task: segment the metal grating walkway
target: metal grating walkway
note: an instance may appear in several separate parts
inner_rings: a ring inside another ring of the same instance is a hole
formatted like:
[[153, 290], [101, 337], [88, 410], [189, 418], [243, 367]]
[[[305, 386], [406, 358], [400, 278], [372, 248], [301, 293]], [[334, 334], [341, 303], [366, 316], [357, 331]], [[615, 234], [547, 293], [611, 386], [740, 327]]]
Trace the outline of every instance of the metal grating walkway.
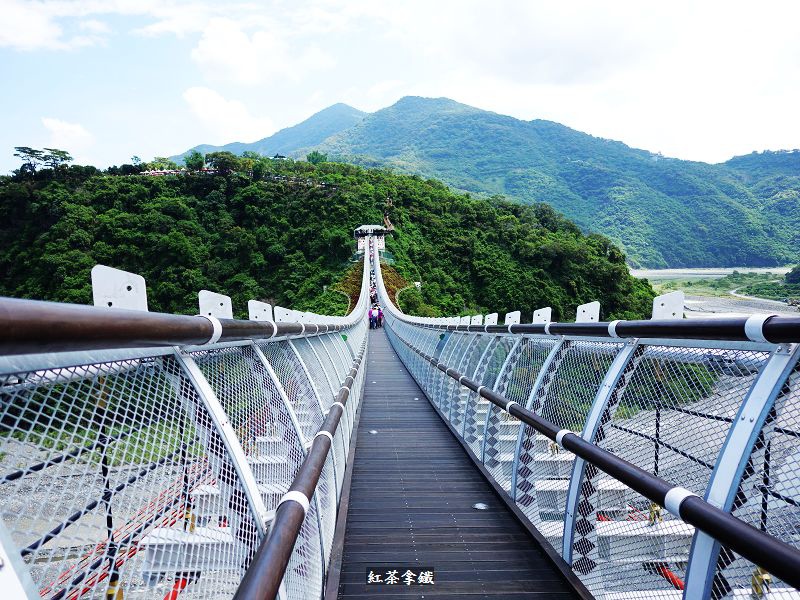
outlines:
[[[354, 461], [338, 598], [500, 598], [508, 600], [543, 598], [564, 599], [577, 597], [547, 557], [499, 499], [435, 411], [394, 352], [383, 330], [370, 331], [367, 378]], [[425, 567], [435, 568], [434, 585], [366, 584], [367, 573], [372, 567], [385, 581], [387, 572], [398, 568], [400, 576], [410, 568], [416, 575]], [[482, 512], [471, 507], [479, 501], [490, 507]]]

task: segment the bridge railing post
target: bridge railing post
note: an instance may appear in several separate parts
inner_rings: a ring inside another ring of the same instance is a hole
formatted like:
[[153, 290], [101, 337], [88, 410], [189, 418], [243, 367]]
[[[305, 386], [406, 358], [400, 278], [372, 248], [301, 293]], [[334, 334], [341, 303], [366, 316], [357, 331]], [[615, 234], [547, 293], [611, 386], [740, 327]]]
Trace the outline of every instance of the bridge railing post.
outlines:
[[[570, 343], [562, 338], [551, 349], [538, 372], [534, 383], [524, 404], [525, 408], [535, 411], [539, 408], [536, 404], [541, 404], [541, 399], [546, 396], [547, 390], [552, 383], [554, 375], [557, 371], [566, 350]], [[527, 426], [521, 426], [518, 431], [516, 445], [511, 470], [511, 499], [518, 503], [518, 490], [520, 482], [519, 473], [521, 459], [526, 443], [530, 446], [527, 450], [533, 450], [532, 441], [535, 432]]]
[[[629, 373], [635, 368], [639, 361], [633, 361], [639, 347], [637, 340], [633, 340], [626, 344], [622, 351], [617, 354], [607, 372], [593, 402], [581, 433], [581, 437], [588, 441], [594, 442], [599, 428], [604, 417], [608, 419], [608, 409], [614, 395], [621, 393], [624, 388], [620, 386], [624, 373]], [[578, 512], [578, 506], [581, 496], [581, 486], [583, 482], [586, 463], [582, 458], [576, 457], [573, 463], [566, 499], [562, 555], [567, 564], [572, 564], [574, 536], [574, 529]]]
[[[316, 510], [317, 525], [320, 536], [320, 554], [323, 577], [326, 571], [335, 528], [337, 497], [337, 484], [335, 470], [332, 462], [328, 462], [323, 470], [318, 491], [313, 498]], [[252, 341], [250, 344], [254, 353], [254, 371], [262, 377], [268, 378], [279, 394], [284, 407], [291, 421], [291, 425], [301, 445], [301, 452], [305, 457], [310, 441], [299, 421], [296, 409], [304, 408], [301, 406], [295, 407], [289, 399], [281, 382], [269, 361], [261, 349]], [[322, 423], [321, 414], [314, 420], [317, 430]], [[308, 415], [303, 416], [307, 419]]]
[[[499, 441], [507, 441], [509, 433], [500, 433], [499, 421], [503, 412], [499, 408], [491, 405], [485, 421], [482, 445], [480, 456], [482, 462], [486, 465], [488, 460], [493, 460], [492, 466], [497, 466], [495, 456], [504, 453], [505, 447], [497, 447]], [[504, 395], [513, 370], [520, 357], [521, 349], [527, 343], [521, 338], [517, 338], [505, 358], [492, 389], [500, 394]], [[504, 490], [509, 491], [510, 486], [504, 486]], [[498, 439], [501, 435], [508, 436], [504, 439]], [[487, 446], [491, 454], [487, 453]]]

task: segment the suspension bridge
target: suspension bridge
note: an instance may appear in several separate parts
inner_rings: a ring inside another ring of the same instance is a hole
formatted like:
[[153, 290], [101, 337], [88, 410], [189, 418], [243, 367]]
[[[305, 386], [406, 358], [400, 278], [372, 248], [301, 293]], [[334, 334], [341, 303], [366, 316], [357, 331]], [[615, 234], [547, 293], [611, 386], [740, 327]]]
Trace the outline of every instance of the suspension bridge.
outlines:
[[[549, 309], [536, 311], [530, 324], [517, 313], [444, 318], [406, 316], [392, 303], [380, 273], [381, 232], [369, 231], [360, 239], [364, 264], [360, 298], [347, 317], [317, 316], [251, 300], [248, 320], [234, 320], [230, 297], [200, 291], [197, 317], [148, 312], [145, 281], [137, 275], [99, 266], [92, 273], [95, 307], [0, 298], [0, 588], [4, 599], [247, 599], [422, 598], [773, 599], [800, 599], [800, 318], [773, 315], [684, 321], [681, 294], [657, 297], [651, 320], [599, 322], [599, 302], [578, 306], [576, 323], [552, 323]], [[377, 294], [385, 315], [383, 327], [370, 330], [367, 317], [371, 294]]]

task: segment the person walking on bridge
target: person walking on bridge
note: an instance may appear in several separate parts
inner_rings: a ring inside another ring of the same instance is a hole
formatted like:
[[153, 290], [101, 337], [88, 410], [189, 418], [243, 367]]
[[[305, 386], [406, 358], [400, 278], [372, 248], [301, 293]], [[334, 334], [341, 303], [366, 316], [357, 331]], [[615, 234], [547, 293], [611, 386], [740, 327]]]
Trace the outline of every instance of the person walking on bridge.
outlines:
[[377, 327], [382, 327], [383, 317], [383, 313], [382, 309], [379, 305], [378, 307], [377, 314]]
[[369, 320], [369, 325], [370, 329], [376, 329], [377, 311], [373, 308], [371, 307], [368, 312]]

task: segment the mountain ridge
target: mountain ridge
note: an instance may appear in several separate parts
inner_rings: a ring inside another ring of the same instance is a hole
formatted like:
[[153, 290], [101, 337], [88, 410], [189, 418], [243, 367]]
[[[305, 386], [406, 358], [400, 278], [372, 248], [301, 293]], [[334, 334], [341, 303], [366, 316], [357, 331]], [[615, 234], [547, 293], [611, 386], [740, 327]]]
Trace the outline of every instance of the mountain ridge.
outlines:
[[234, 142], [222, 145], [201, 144], [169, 158], [180, 163], [186, 155], [193, 151], [197, 151], [205, 154], [210, 152], [225, 151], [240, 154], [246, 151], [252, 151], [267, 155], [279, 154], [286, 155], [293, 153], [299, 148], [318, 144], [339, 131], [350, 127], [368, 114], [344, 103], [337, 103], [319, 111], [298, 124], [284, 128], [269, 136], [251, 143], [239, 142]]
[[388, 167], [401, 172], [439, 179], [458, 190], [482, 196], [503, 195], [524, 204], [547, 202], [587, 231], [603, 233], [624, 247], [632, 265], [645, 267], [774, 266], [798, 261], [800, 252], [800, 152], [750, 154], [717, 164], [686, 161], [631, 147], [620, 141], [592, 136], [556, 122], [539, 119], [527, 121], [465, 105], [450, 99], [409, 96], [373, 113], [361, 113], [351, 124], [312, 144], [299, 145], [285, 154], [301, 158], [314, 149], [327, 154], [331, 159], [366, 166]]

